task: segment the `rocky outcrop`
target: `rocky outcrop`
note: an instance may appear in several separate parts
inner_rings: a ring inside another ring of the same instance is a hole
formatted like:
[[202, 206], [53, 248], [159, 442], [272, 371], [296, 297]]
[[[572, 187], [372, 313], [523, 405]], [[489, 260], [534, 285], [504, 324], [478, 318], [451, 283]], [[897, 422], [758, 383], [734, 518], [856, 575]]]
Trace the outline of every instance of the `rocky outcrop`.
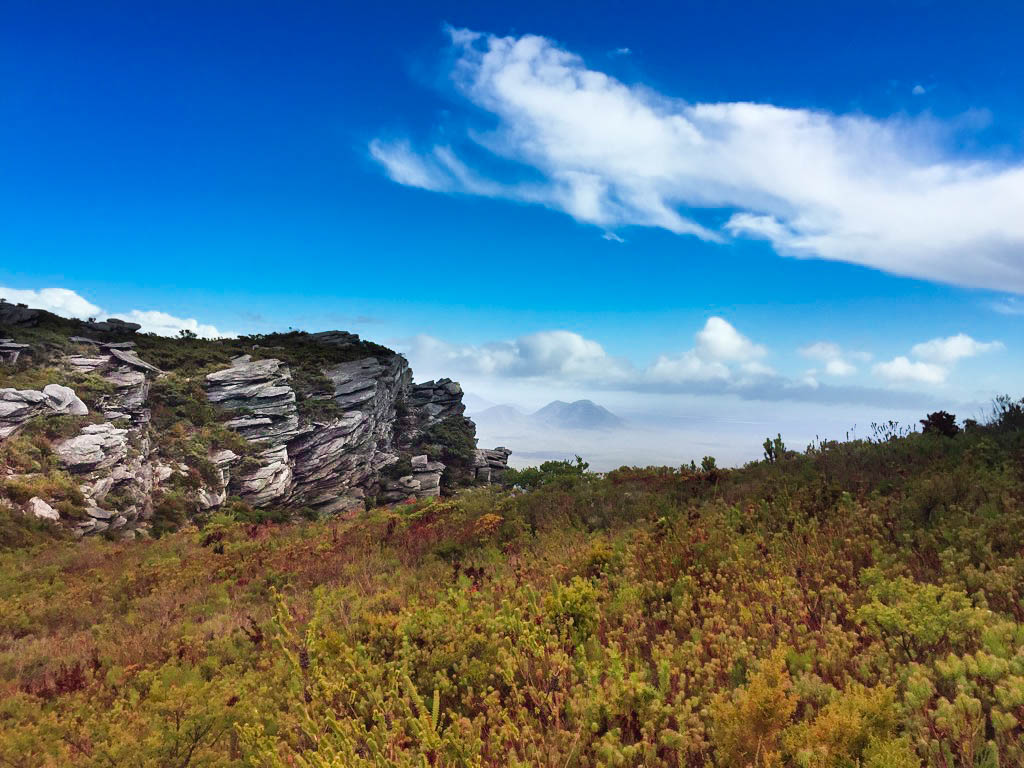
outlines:
[[89, 410], [70, 388], [55, 384], [49, 384], [41, 391], [32, 390], [0, 389], [0, 439], [6, 438], [13, 434], [34, 417], [46, 413], [65, 413], [75, 415], [85, 415]]
[[[130, 538], [146, 534], [155, 512], [164, 521], [218, 508], [237, 495], [255, 507], [312, 508], [327, 515], [362, 510], [368, 502], [386, 503], [440, 496], [443, 482], [454, 487], [469, 479], [490, 482], [501, 476], [509, 451], [502, 449], [465, 453], [475, 429], [465, 416], [461, 386], [448, 378], [415, 385], [406, 359], [340, 330], [315, 334], [283, 334], [265, 346], [229, 341], [234, 354], [251, 349], [201, 379], [205, 396], [220, 414], [220, 424], [238, 433], [250, 445], [242, 451], [203, 449], [202, 445], [225, 445], [223, 434], [204, 414], [204, 431], [174, 421], [175, 436], [168, 440], [154, 431], [149, 412], [150, 384], [165, 374], [137, 352], [137, 343], [124, 338], [138, 328], [114, 319], [99, 323], [56, 320], [47, 313], [0, 302], [0, 325], [12, 327], [8, 335], [18, 338], [18, 329], [48, 318], [45, 329], [78, 327], [63, 358], [47, 357], [47, 365], [63, 371], [66, 382], [87, 385], [89, 408], [72, 389], [55, 382], [37, 390], [0, 389], [0, 440], [10, 437], [35, 417], [50, 413], [89, 416], [71, 437], [51, 440], [57, 466], [75, 479], [82, 496], [72, 502], [35, 497], [19, 507], [23, 513], [73, 526], [76, 535], [104, 534]], [[186, 410], [179, 412], [169, 399], [161, 400], [160, 420], [187, 419], [190, 391], [177, 381], [159, 389], [164, 398], [186, 398]], [[28, 347], [5, 337], [0, 340], [0, 362], [10, 363]], [[289, 351], [280, 357], [300, 361], [301, 375], [294, 378], [288, 364], [271, 356], [275, 347]], [[224, 354], [214, 346], [210, 360]], [[432, 428], [451, 419], [443, 429]]]
[[74, 473], [81, 473], [113, 467], [127, 457], [128, 450], [128, 430], [115, 427], [111, 423], [89, 424], [83, 428], [78, 436], [69, 439], [58, 445], [55, 452], [62, 466]]
[[21, 326], [32, 326], [38, 323], [39, 318], [43, 314], [41, 310], [29, 308], [24, 304], [17, 304], [11, 303], [0, 297], [0, 326], [8, 326], [12, 327]]
[[225, 423], [251, 442], [275, 446], [282, 445], [299, 433], [299, 424], [295, 393], [289, 383], [291, 376], [288, 367], [273, 359], [254, 361], [247, 355], [234, 360], [230, 367], [206, 376], [207, 398], [225, 409], [244, 413]]
[[[222, 407], [245, 414], [225, 422], [249, 440], [265, 447], [256, 458], [260, 466], [239, 474], [235, 484], [240, 495], [255, 506], [276, 503], [311, 507], [329, 513], [363, 507], [367, 487], [376, 481], [378, 470], [399, 459], [392, 447], [396, 399], [410, 387], [411, 375], [405, 360], [397, 355], [385, 360], [369, 358], [338, 364], [323, 371], [334, 392], [318, 397], [332, 406], [330, 417], [322, 417], [300, 428], [295, 394], [288, 368], [275, 359], [254, 361], [248, 355], [234, 360], [231, 367], [206, 376], [207, 397]], [[335, 343], [352, 343], [339, 334]]]
[[14, 365], [23, 351], [29, 349], [30, 345], [16, 343], [11, 339], [0, 338], [0, 363], [8, 365]]
[[[300, 427], [296, 397], [288, 367], [273, 359], [254, 361], [248, 355], [234, 360], [230, 367], [206, 376], [206, 392], [211, 402], [243, 414], [224, 423], [263, 448], [256, 458], [258, 465], [236, 473], [230, 487], [253, 505], [284, 504], [296, 507], [310, 507], [329, 514], [361, 509], [369, 496], [383, 502], [438, 496], [446, 465], [425, 455], [409, 456], [418, 435], [431, 426], [450, 417], [465, 418], [461, 387], [450, 378], [413, 385], [407, 361], [397, 354], [386, 358], [370, 357], [338, 364], [323, 371], [334, 393], [318, 393], [314, 398], [331, 407], [313, 411], [331, 413]], [[481, 472], [474, 467], [473, 474], [487, 481], [500, 477], [509, 453], [490, 452]], [[411, 460], [412, 470], [400, 476], [380, 478], [380, 472], [403, 458]], [[335, 332], [325, 335], [336, 344], [354, 344], [352, 335]]]
[[133, 342], [101, 343], [85, 337], [71, 337], [78, 344], [95, 346], [98, 350], [85, 354], [67, 355], [63, 361], [73, 372], [97, 374], [112, 386], [114, 392], [102, 399], [104, 417], [111, 420], [127, 418], [137, 422], [148, 422], [149, 415], [146, 403], [148, 397], [150, 380], [161, 373], [160, 369], [141, 359], [131, 349]]
[[509, 449], [502, 447], [492, 449], [477, 449], [474, 462], [475, 477], [478, 481], [486, 483], [494, 483], [500, 481], [508, 467], [508, 459], [511, 454]]

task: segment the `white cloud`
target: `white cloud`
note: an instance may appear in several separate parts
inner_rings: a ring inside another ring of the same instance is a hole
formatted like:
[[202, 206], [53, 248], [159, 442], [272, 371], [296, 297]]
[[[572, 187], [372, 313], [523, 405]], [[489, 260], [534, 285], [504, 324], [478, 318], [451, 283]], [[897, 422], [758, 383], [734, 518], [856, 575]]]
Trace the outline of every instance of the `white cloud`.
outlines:
[[607, 231], [602, 234], [603, 239], [614, 242], [619, 243], [625, 243], [626, 241], [621, 237], [613, 232]]
[[766, 238], [781, 254], [843, 261], [919, 278], [1024, 294], [1024, 165], [1016, 161], [959, 157], [944, 147], [952, 132], [965, 127], [928, 118], [887, 120], [753, 103], [685, 103], [587, 68], [582, 59], [540, 36], [497, 37], [453, 29], [452, 41], [458, 55], [452, 78], [467, 99], [497, 117], [495, 130], [468, 133], [479, 148], [532, 169], [542, 180], [527, 184], [486, 178], [463, 165], [449, 146], [419, 154], [405, 142], [372, 141], [369, 152], [397, 182], [432, 190], [496, 196], [544, 204], [607, 230], [624, 225], [652, 226], [721, 243], [727, 238], [692, 218], [688, 210], [735, 208], [724, 229], [730, 236]]
[[641, 387], [686, 382], [733, 382], [744, 378], [773, 376], [776, 372], [759, 360], [768, 350], [750, 340], [722, 318], [712, 316], [696, 334], [693, 348], [677, 356], [661, 355], [651, 365], [641, 369], [622, 359], [610, 356], [600, 343], [569, 331], [549, 330], [520, 337], [514, 340], [493, 342], [479, 345], [454, 345], [428, 335], [420, 335], [399, 347], [409, 358], [415, 370], [425, 371], [428, 376], [462, 373], [472, 376], [507, 378], [536, 378], [562, 382], [586, 382], [606, 387]]
[[852, 375], [857, 372], [857, 368], [845, 358], [844, 354], [838, 344], [826, 341], [819, 341], [804, 347], [799, 350], [802, 355], [825, 363], [825, 373], [832, 376], [844, 377]]
[[850, 363], [842, 359], [837, 358], [827, 361], [825, 368], [826, 373], [833, 376], [849, 376], [857, 372], [857, 368]]
[[12, 303], [23, 303], [33, 308], [46, 310], [61, 316], [81, 319], [113, 317], [140, 324], [141, 331], [161, 335], [177, 335], [180, 330], [189, 330], [202, 337], [211, 338], [228, 335], [219, 331], [215, 326], [198, 322], [195, 318], [180, 318], [161, 311], [134, 309], [130, 311], [109, 313], [72, 290], [63, 288], [46, 288], [38, 290], [21, 290], [0, 286], [0, 296]]
[[912, 89], [912, 94], [917, 96], [926, 94], [926, 88], [920, 84], [916, 84]]
[[931, 363], [912, 361], [907, 356], [899, 356], [889, 361], [876, 364], [873, 369], [876, 375], [894, 382], [901, 382], [905, 381], [928, 384], [942, 384], [945, 380], [948, 372], [945, 367]]
[[447, 190], [452, 186], [451, 181], [445, 174], [412, 151], [408, 142], [403, 141], [391, 143], [375, 140], [370, 143], [370, 150], [372, 157], [384, 166], [393, 181], [405, 185], [435, 191]]
[[646, 378], [654, 382], [672, 382], [726, 380], [730, 379], [731, 373], [729, 367], [720, 361], [708, 360], [691, 350], [678, 357], [660, 356], [654, 362], [646, 371]]
[[943, 384], [955, 364], [962, 359], [1005, 348], [1001, 341], [979, 342], [963, 333], [945, 338], [937, 338], [914, 345], [911, 349], [911, 354], [916, 360], [912, 361], [906, 356], [898, 356], [890, 361], [877, 364], [873, 367], [873, 373], [892, 382], [909, 381], [930, 384]]
[[612, 51], [612, 55], [617, 56], [629, 56], [632, 52], [629, 47], [621, 47]]
[[144, 311], [135, 309], [128, 312], [115, 313], [111, 316], [141, 325], [141, 332], [167, 336], [175, 336], [182, 330], [188, 330], [201, 337], [208, 338], [215, 338], [228, 335], [235, 335], [222, 333], [213, 325], [200, 323], [194, 318], [181, 318], [161, 311], [151, 310]]
[[965, 334], [961, 333], [947, 338], [938, 338], [915, 345], [911, 350], [912, 355], [920, 359], [944, 365], [950, 365], [961, 359], [975, 356], [982, 353], [1004, 349], [1004, 345], [999, 341], [987, 342], [979, 342]]
[[719, 317], [710, 317], [704, 327], [696, 335], [696, 344], [697, 354], [708, 360], [745, 362], [762, 357], [767, 353], [765, 347], [756, 344], [736, 330], [730, 323]]
[[610, 379], [622, 376], [628, 369], [628, 363], [610, 357], [599, 343], [572, 332], [561, 330], [549, 330], [523, 336], [511, 341], [493, 342], [481, 345], [454, 345], [423, 333], [402, 346], [415, 367], [421, 366], [430, 371], [448, 369], [479, 375], [501, 377], [550, 377], [562, 379]]
[[0, 286], [0, 297], [4, 298], [11, 303], [23, 303], [32, 308], [43, 309], [62, 316], [83, 319], [91, 317], [97, 317], [102, 314], [102, 310], [72, 290], [61, 288], [45, 288], [38, 290], [21, 290]]
[[1001, 314], [1013, 316], [1020, 315], [1024, 315], [1024, 301], [1016, 297], [1010, 297], [994, 302], [990, 305], [993, 311]]

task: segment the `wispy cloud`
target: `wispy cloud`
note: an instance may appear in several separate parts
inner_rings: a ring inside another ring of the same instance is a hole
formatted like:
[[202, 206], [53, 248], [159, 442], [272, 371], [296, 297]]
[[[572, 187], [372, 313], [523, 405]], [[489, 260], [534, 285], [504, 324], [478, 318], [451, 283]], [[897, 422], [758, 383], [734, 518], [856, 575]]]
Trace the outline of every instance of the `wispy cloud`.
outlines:
[[1009, 297], [994, 302], [990, 305], [992, 310], [1000, 314], [1013, 316], [1020, 315], [1024, 315], [1024, 301], [1016, 297]]
[[[435, 191], [485, 195], [543, 204], [608, 231], [625, 224], [656, 227], [721, 243], [730, 237], [767, 239], [780, 254], [844, 261], [907, 276], [1024, 294], [1024, 165], [1011, 161], [960, 157], [945, 147], [944, 137], [961, 127], [932, 120], [882, 119], [752, 103], [688, 103], [588, 68], [581, 58], [541, 36], [495, 37], [464, 30], [450, 31], [458, 55], [451, 77], [467, 100], [495, 116], [498, 127], [486, 132], [466, 130], [465, 157], [482, 149], [540, 174], [541, 181], [529, 184], [493, 178], [470, 167], [449, 145], [418, 152], [406, 141], [373, 140], [369, 152], [396, 182]], [[734, 210], [722, 229], [698, 222], [700, 208]]]

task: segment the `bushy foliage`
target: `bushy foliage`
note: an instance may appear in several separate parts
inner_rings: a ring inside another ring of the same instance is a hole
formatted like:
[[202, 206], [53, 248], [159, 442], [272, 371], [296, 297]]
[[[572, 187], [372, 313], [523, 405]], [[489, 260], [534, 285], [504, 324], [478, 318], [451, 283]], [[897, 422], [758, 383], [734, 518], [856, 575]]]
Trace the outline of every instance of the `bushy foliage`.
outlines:
[[527, 467], [520, 470], [512, 468], [506, 470], [503, 481], [506, 485], [528, 489], [535, 489], [545, 484], [555, 482], [570, 482], [584, 478], [590, 465], [577, 455], [574, 462], [563, 460], [553, 460], [544, 462], [537, 467]]
[[926, 434], [934, 434], [946, 437], [953, 437], [961, 430], [957, 424], [955, 416], [945, 411], [939, 411], [928, 414], [926, 418], [921, 420], [922, 432]]
[[738, 469], [626, 468], [598, 477], [579, 463], [547, 467], [531, 491], [482, 489], [344, 520], [278, 525], [236, 501], [204, 525], [145, 542], [57, 542], [0, 556], [0, 764], [20, 766], [529, 766], [792, 766], [796, 768], [961, 768], [1024, 765], [1024, 479], [1014, 430], [980, 426], [948, 439], [918, 433], [877, 442], [829, 443]]
[[452, 415], [428, 427], [417, 439], [412, 448], [412, 454], [427, 454], [433, 459], [443, 462], [446, 466], [441, 478], [442, 491], [450, 492], [456, 487], [469, 485], [471, 478], [476, 446], [475, 426], [471, 420], [458, 415]]

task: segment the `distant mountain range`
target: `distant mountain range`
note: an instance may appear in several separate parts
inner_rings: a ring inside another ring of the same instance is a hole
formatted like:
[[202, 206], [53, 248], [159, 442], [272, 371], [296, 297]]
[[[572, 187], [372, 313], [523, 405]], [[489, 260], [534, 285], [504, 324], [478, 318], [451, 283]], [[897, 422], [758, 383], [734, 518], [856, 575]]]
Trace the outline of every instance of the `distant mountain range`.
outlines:
[[542, 426], [566, 429], [600, 430], [617, 428], [623, 426], [623, 420], [605, 408], [589, 400], [579, 400], [574, 402], [553, 401], [532, 414], [525, 414], [512, 406], [500, 405], [492, 407], [474, 414], [472, 418], [479, 424], [484, 424], [493, 429], [517, 427]]

